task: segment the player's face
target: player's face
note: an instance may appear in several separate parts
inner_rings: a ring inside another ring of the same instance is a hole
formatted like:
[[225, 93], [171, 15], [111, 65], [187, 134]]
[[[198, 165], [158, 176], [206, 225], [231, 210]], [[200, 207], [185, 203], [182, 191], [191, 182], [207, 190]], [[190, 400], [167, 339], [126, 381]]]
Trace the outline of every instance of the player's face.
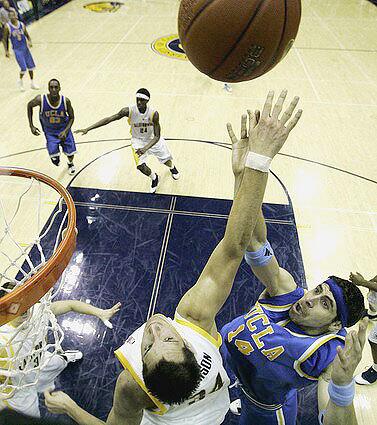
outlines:
[[292, 306], [289, 312], [290, 317], [293, 322], [303, 328], [323, 330], [325, 328], [333, 322], [337, 316], [337, 311], [336, 302], [328, 284], [322, 283], [312, 290], [307, 292], [304, 296]]
[[6, 0], [5, 0], [1, 3], [3, 3], [3, 7], [6, 9], [9, 9], [10, 5], [8, 1]]
[[8, 14], [9, 18], [11, 22], [17, 21], [17, 16], [16, 12], [15, 12], [11, 10]]
[[55, 98], [59, 96], [60, 89], [60, 85], [56, 80], [55, 82], [54, 80], [49, 83], [49, 87], [48, 87], [51, 97]]
[[148, 100], [140, 98], [137, 97], [136, 100], [137, 107], [140, 112], [145, 112], [145, 111], [147, 107]]
[[183, 338], [171, 324], [160, 315], [154, 315], [146, 322], [141, 345], [142, 359], [144, 364], [150, 369], [161, 360], [164, 359], [170, 361], [180, 362], [184, 360], [183, 353], [182, 351], [185, 344]]

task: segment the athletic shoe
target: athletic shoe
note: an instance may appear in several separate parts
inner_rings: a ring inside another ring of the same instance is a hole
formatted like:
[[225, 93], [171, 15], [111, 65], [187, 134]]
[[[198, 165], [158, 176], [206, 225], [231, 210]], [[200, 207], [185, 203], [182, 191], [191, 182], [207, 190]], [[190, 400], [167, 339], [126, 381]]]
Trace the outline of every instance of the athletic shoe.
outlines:
[[67, 350], [60, 354], [68, 363], [73, 363], [83, 358], [83, 354], [81, 351], [77, 350]]
[[369, 319], [373, 321], [377, 321], [377, 314], [370, 314], [369, 311], [367, 315]]
[[223, 89], [228, 93], [232, 93], [232, 88], [230, 84], [226, 83], [224, 83]]
[[20, 91], [23, 92], [25, 91], [25, 89], [23, 85], [23, 81], [21, 80], [20, 79], [17, 83], [18, 86]]
[[159, 183], [159, 178], [157, 174], [156, 175], [156, 176], [154, 180], [152, 180], [150, 191], [150, 193], [155, 193], [157, 189], [157, 187]]
[[241, 414], [241, 400], [239, 399], [237, 399], [232, 402], [231, 401], [230, 407], [230, 411], [235, 415], [240, 416]]
[[362, 373], [356, 376], [355, 379], [356, 383], [357, 383], [361, 385], [369, 385], [374, 384], [377, 380], [377, 372], [372, 365], [369, 369]]
[[75, 167], [73, 163], [68, 163], [68, 173], [71, 175], [75, 174], [75, 171], [76, 173]]
[[171, 169], [170, 168], [170, 172], [172, 176], [172, 177], [174, 180], [178, 180], [180, 177], [180, 175], [178, 171], [175, 166]]
[[34, 83], [34, 81], [31, 81], [30, 88], [31, 86], [31, 89], [35, 90], [39, 90], [40, 88], [39, 86]]

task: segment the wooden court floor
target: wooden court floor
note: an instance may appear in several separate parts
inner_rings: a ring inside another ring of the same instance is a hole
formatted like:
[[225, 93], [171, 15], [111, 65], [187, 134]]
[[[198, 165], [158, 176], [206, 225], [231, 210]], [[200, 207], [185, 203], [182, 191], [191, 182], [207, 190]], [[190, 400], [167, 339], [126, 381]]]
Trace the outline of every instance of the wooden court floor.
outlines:
[[[229, 120], [238, 128], [241, 114], [248, 108], [260, 108], [269, 89], [280, 90], [287, 87], [290, 95], [300, 95], [304, 114], [299, 126], [294, 130], [281, 155], [274, 161], [272, 169], [280, 180], [270, 176], [266, 197], [267, 202], [286, 203], [288, 193], [294, 209], [305, 270], [309, 287], [331, 274], [347, 277], [351, 271], [359, 271], [369, 278], [377, 274], [376, 248], [377, 240], [377, 7], [366, 0], [303, 0], [303, 14], [299, 34], [294, 47], [284, 61], [268, 74], [254, 81], [235, 85], [231, 94], [224, 91], [221, 84], [199, 73], [189, 62], [158, 55], [151, 49], [151, 43], [159, 37], [177, 33], [176, 18], [179, 2], [175, 0], [129, 0], [115, 13], [95, 13], [82, 7], [89, 1], [76, 0], [29, 26], [29, 31], [34, 45], [32, 51], [37, 65], [36, 78], [42, 92], [46, 92], [49, 78], [59, 78], [63, 93], [71, 99], [76, 115], [74, 129], [85, 127], [133, 103], [136, 90], [143, 86], [151, 91], [151, 105], [159, 111], [163, 135], [167, 138], [177, 166], [182, 174], [180, 181], [174, 182], [163, 167], [152, 159], [151, 164], [162, 178], [159, 193], [231, 199], [233, 186], [229, 151], [218, 147], [215, 142], [228, 143], [226, 124]], [[66, 185], [71, 181], [64, 162], [58, 169], [50, 163], [42, 136], [36, 137], [30, 133], [26, 113], [26, 103], [38, 93], [29, 89], [24, 93], [19, 92], [16, 85], [18, 71], [14, 57], [9, 60], [0, 54], [0, 165], [32, 168], [50, 175]], [[81, 136], [77, 136], [78, 152], [75, 161], [79, 173], [74, 186], [142, 192], [149, 190], [149, 181], [135, 170], [129, 145], [127, 121], [123, 120]], [[360, 424], [377, 423], [377, 385], [367, 388], [357, 388], [356, 403]], [[370, 349], [367, 345], [359, 371], [371, 363]], [[6, 185], [4, 192], [13, 190]]]

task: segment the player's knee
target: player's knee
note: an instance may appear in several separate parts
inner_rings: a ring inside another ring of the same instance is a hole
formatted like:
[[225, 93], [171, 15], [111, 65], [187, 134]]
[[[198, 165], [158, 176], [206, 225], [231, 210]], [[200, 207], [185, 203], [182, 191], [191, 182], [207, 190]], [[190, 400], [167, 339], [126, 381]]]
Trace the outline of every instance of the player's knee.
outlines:
[[246, 262], [252, 267], [259, 267], [267, 265], [271, 260], [274, 254], [273, 250], [269, 242], [267, 241], [256, 251], [246, 251], [244, 257]]
[[52, 156], [51, 161], [55, 166], [58, 166], [60, 162], [60, 157], [53, 157]]

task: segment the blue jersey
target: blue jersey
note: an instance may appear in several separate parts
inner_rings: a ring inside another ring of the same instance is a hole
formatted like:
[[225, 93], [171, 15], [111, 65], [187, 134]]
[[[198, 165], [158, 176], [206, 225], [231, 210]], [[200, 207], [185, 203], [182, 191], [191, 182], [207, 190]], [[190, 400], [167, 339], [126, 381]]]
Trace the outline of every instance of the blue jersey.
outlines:
[[27, 42], [25, 34], [25, 26], [22, 22], [18, 22], [18, 26], [14, 26], [9, 22], [7, 25], [9, 30], [9, 34], [13, 50], [18, 50], [16, 51], [28, 49]]
[[320, 375], [330, 364], [336, 356], [336, 347], [344, 344], [346, 332], [343, 328], [336, 334], [328, 334], [317, 336], [308, 336], [289, 319], [289, 309], [297, 301], [303, 297], [305, 291], [300, 287], [292, 292], [281, 296], [265, 298], [260, 298], [250, 312], [233, 320], [222, 328], [223, 345], [222, 352], [226, 363], [232, 370], [238, 378], [248, 394], [257, 401], [266, 405], [280, 405], [298, 389], [316, 381]]
[[42, 95], [40, 113], [40, 121], [44, 132], [53, 135], [57, 135], [65, 129], [68, 123], [69, 119], [68, 112], [67, 114], [66, 100], [64, 96], [60, 96], [60, 100], [57, 107], [52, 106], [49, 101], [47, 95]]

